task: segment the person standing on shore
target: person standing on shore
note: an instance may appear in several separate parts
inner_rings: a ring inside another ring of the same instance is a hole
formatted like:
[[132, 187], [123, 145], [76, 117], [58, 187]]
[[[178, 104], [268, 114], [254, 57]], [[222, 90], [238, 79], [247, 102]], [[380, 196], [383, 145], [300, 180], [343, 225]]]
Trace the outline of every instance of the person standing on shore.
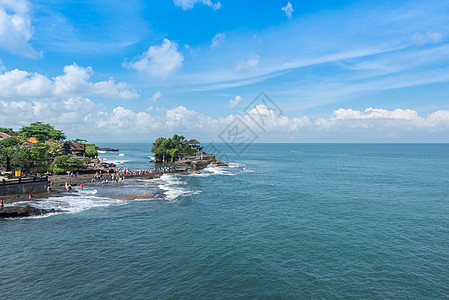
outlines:
[[0, 209], [3, 209], [4, 208], [4, 204], [3, 199], [0, 198]]

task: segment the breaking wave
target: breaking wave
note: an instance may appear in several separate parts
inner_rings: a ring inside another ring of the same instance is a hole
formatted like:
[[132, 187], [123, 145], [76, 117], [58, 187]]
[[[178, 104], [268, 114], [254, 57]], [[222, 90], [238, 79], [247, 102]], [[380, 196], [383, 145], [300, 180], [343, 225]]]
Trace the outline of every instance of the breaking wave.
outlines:
[[[178, 175], [171, 175], [165, 174], [159, 178], [160, 182], [158, 188], [162, 190], [164, 195], [166, 199], [170, 201], [174, 201], [180, 197], [190, 196], [201, 193], [201, 190], [195, 190], [190, 186], [189, 186], [187, 181], [189, 176], [185, 176], [182, 180]], [[183, 180], [184, 178], [187, 180]]]
[[29, 205], [36, 208], [49, 210], [51, 209], [58, 210], [65, 213], [75, 213], [92, 209], [111, 206], [115, 206], [127, 204], [125, 200], [112, 199], [104, 197], [93, 196], [97, 193], [97, 189], [79, 190], [78, 189], [77, 194], [69, 195], [64, 195], [52, 197], [45, 199], [17, 202], [13, 205], [22, 206]]

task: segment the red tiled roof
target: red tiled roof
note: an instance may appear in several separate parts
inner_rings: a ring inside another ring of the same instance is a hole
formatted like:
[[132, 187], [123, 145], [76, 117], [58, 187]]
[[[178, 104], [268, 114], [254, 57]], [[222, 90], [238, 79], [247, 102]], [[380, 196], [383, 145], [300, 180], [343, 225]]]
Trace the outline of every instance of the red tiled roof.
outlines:
[[3, 132], [0, 132], [0, 136], [4, 138], [7, 138], [12, 136], [8, 134]]
[[34, 137], [30, 137], [27, 141], [31, 143], [38, 143], [39, 141]]

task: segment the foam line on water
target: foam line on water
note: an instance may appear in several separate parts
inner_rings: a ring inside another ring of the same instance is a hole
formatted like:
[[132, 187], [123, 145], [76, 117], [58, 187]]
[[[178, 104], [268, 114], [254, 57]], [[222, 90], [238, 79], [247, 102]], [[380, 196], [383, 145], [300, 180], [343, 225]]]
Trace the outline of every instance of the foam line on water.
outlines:
[[181, 197], [189, 196], [201, 193], [201, 190], [193, 190], [188, 187], [186, 181], [182, 180], [175, 175], [165, 174], [159, 178], [159, 183], [158, 188], [162, 190], [167, 200], [174, 201]]
[[117, 164], [115, 165], [121, 164], [123, 164], [130, 161], [128, 160], [120, 160], [106, 159], [105, 157], [104, 161], [108, 163]]
[[213, 175], [223, 175], [232, 176], [237, 174], [231, 172], [232, 168], [228, 167], [217, 166], [213, 165], [210, 165], [204, 169], [197, 172], [192, 173], [191, 175], [201, 177], [205, 177]]
[[44, 209], [48, 210], [52, 209], [59, 210], [69, 213], [75, 213], [87, 210], [92, 209], [111, 206], [123, 205], [127, 203], [126, 201], [122, 200], [115, 199], [111, 199], [106, 197], [102, 197], [94, 196], [98, 191], [94, 189], [92, 190], [79, 190], [77, 195], [65, 195], [53, 197], [50, 197], [46, 199], [26, 201], [17, 202], [13, 204], [15, 205], [22, 206], [29, 205], [39, 209]]

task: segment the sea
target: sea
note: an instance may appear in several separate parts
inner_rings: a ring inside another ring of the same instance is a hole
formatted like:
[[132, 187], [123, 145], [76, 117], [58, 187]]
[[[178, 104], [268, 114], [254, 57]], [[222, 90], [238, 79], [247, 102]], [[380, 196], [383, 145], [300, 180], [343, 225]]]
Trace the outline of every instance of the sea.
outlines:
[[[88, 186], [72, 195], [63, 195], [29, 203], [37, 207], [62, 209], [67, 212], [37, 217], [0, 220], [0, 299], [342, 299], [449, 299], [449, 144], [253, 144], [237, 149], [225, 144], [213, 144], [217, 158], [228, 161], [229, 167], [212, 166], [189, 175], [166, 175], [154, 180], [126, 180], [123, 185]], [[121, 151], [100, 153], [101, 158], [120, 167], [139, 169], [152, 169], [150, 144], [110, 144], [100, 146], [116, 148]], [[138, 200], [125, 200], [135, 193], [140, 195]]]

